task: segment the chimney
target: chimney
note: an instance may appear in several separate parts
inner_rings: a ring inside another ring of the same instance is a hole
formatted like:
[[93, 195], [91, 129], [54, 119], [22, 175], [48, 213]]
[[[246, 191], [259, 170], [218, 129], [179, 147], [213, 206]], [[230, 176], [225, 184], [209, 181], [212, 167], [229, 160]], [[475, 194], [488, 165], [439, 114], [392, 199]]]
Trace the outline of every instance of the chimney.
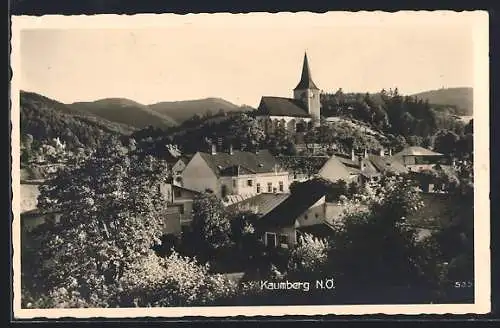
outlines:
[[217, 150], [216, 144], [212, 144], [211, 147], [211, 153], [212, 155], [216, 155], [216, 148]]
[[367, 149], [364, 149], [364, 158], [368, 158], [368, 153]]
[[389, 148], [389, 154], [387, 155], [392, 156], [392, 148]]
[[384, 149], [382, 147], [380, 150], [380, 154], [378, 154], [382, 157], [384, 157], [385, 153]]
[[233, 155], [233, 147], [231, 143], [229, 146], [229, 154], [232, 155]]
[[351, 150], [351, 159], [353, 162], [357, 159], [356, 158], [355, 152], [353, 147]]

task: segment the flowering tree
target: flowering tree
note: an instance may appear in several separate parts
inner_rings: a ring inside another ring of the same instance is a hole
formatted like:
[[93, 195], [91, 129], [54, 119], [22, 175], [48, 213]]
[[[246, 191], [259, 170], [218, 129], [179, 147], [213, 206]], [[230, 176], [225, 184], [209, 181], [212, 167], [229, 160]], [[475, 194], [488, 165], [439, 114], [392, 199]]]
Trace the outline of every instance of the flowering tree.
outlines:
[[131, 306], [185, 306], [215, 304], [229, 300], [235, 295], [237, 288], [236, 284], [220, 274], [210, 274], [208, 264], [203, 265], [188, 257], [182, 256], [175, 251], [166, 258], [161, 258], [152, 253], [138, 261], [131, 267], [123, 278], [121, 288], [122, 304]]
[[328, 251], [330, 246], [328, 242], [325, 240], [317, 238], [309, 234], [304, 234], [299, 237], [299, 244], [291, 251], [288, 263], [288, 273], [290, 276], [306, 278], [321, 277], [324, 273], [325, 267], [328, 261]]

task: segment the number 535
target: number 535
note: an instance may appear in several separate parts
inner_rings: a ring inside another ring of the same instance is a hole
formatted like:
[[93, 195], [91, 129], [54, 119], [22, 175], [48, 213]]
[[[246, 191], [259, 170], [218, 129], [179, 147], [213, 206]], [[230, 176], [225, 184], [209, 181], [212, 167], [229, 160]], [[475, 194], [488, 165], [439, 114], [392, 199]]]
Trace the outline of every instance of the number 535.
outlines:
[[455, 281], [454, 283], [454, 287], [457, 288], [469, 288], [473, 286], [473, 285], [472, 281]]

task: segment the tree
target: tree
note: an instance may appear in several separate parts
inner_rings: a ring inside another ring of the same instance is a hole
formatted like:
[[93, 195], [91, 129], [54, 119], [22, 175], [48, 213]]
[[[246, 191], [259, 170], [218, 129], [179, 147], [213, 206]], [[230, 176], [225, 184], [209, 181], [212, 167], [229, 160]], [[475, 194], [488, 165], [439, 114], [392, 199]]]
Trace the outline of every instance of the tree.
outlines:
[[[353, 210], [347, 211], [338, 227], [334, 238], [335, 244], [329, 255], [332, 267], [336, 274], [338, 286], [347, 293], [354, 291], [368, 295], [379, 295], [383, 289], [389, 295], [389, 286], [410, 286], [417, 289], [424, 286], [434, 288], [438, 277], [434, 274], [436, 268], [431, 250], [419, 241], [417, 230], [405, 220], [423, 206], [417, 187], [412, 182], [401, 177], [382, 177], [380, 183], [367, 188], [357, 199], [351, 201]], [[361, 199], [367, 205], [363, 207], [356, 205]], [[377, 280], [376, 288], [372, 283]]]
[[296, 278], [309, 279], [314, 279], [314, 277], [324, 277], [326, 265], [328, 261], [328, 255], [329, 245], [328, 241], [316, 238], [308, 233], [303, 235], [299, 236], [299, 243], [292, 250], [288, 262], [288, 276]]
[[456, 152], [456, 148], [458, 139], [458, 135], [452, 131], [446, 130], [442, 130], [437, 133], [435, 137], [434, 148], [435, 151], [448, 155], [452, 155]]
[[210, 267], [206, 264], [201, 264], [197, 261], [181, 255], [175, 251], [166, 258], [161, 258], [152, 254], [150, 256], [141, 258], [127, 273], [123, 280], [121, 297], [123, 306], [188, 306], [214, 304], [228, 300], [235, 295], [237, 288], [236, 284], [220, 274], [213, 274], [209, 273]]
[[39, 205], [42, 211], [54, 211], [60, 214], [60, 222], [49, 221], [35, 229], [32, 238], [37, 246], [33, 257], [23, 258], [23, 272], [26, 278], [27, 285], [32, 295], [59, 295], [60, 300], [76, 300], [89, 306], [116, 306], [119, 302], [116, 297], [121, 280], [134, 263], [150, 253], [151, 247], [158, 243], [162, 232], [163, 216], [166, 200], [158, 190], [159, 183], [166, 179], [166, 164], [150, 157], [140, 160], [116, 139], [111, 138], [80, 166], [64, 169], [40, 189]]
[[200, 257], [214, 255], [216, 251], [229, 247], [231, 244], [231, 226], [226, 214], [225, 209], [222, 203], [215, 194], [206, 192], [197, 196], [193, 202], [193, 208], [192, 235], [190, 241], [193, 245], [197, 254], [201, 254]]
[[257, 120], [251, 117], [244, 113], [240, 113], [230, 120], [228, 129], [222, 132], [232, 140], [235, 144], [235, 146], [241, 146], [241, 144], [247, 145], [253, 148], [261, 144], [264, 140], [266, 136], [263, 129]]

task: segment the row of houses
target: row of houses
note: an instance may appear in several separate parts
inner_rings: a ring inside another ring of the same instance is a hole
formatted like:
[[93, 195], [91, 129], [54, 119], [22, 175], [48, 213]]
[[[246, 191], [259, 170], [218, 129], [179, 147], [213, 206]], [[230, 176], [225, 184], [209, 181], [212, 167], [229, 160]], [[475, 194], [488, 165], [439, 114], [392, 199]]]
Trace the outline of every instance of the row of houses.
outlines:
[[[427, 168], [442, 162], [442, 155], [419, 147], [410, 147], [394, 155], [385, 152], [373, 153], [366, 151], [359, 153], [352, 151], [350, 155], [343, 154], [321, 157], [275, 157], [268, 150], [248, 151], [235, 150], [230, 147], [226, 150], [219, 150], [214, 144], [209, 152], [199, 152], [186, 156], [175, 150], [169, 159], [172, 175], [172, 179], [160, 185], [159, 191], [165, 195], [167, 200], [163, 233], [181, 236], [184, 230], [189, 229], [192, 219], [194, 198], [200, 193], [209, 191], [217, 195], [229, 209], [240, 211], [252, 211], [260, 217], [258, 228], [265, 243], [270, 246], [292, 247], [297, 241], [300, 233], [308, 232], [321, 236], [331, 230], [332, 220], [342, 211], [338, 204], [326, 202], [327, 190], [311, 178], [318, 177], [334, 182], [341, 180], [360, 184], [370, 181], [376, 181], [383, 173], [390, 172], [397, 174]], [[58, 219], [58, 213], [40, 213], [36, 207], [39, 186], [44, 180], [30, 180], [24, 177], [21, 184], [21, 194], [23, 202], [22, 215], [23, 227], [29, 229], [49, 219]], [[299, 161], [313, 162], [312, 171], [305, 173], [299, 169], [306, 166]], [[299, 187], [290, 193], [291, 182], [300, 182]], [[295, 168], [288, 165], [291, 160], [295, 163]]]

